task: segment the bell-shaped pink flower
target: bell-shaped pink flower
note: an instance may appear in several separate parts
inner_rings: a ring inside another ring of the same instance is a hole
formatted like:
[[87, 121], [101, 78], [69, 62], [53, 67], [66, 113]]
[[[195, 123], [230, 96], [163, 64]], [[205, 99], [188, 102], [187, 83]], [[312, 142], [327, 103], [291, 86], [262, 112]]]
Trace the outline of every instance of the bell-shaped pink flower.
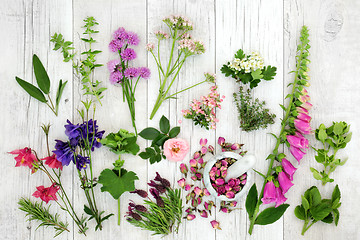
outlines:
[[277, 207], [284, 203], [287, 199], [284, 195], [281, 189], [282, 188], [276, 187], [275, 192], [276, 190], [276, 203], [275, 207]]
[[308, 110], [305, 109], [301, 107], [296, 107], [296, 111], [299, 113], [302, 113], [309, 114]]
[[205, 138], [203, 139], [202, 137], [200, 140], [200, 144], [201, 146], [205, 146], [207, 143], [207, 139]]
[[311, 118], [308, 114], [304, 113], [298, 113], [297, 118], [298, 119], [302, 120], [306, 122], [310, 122], [311, 120]]
[[286, 137], [288, 142], [289, 142], [290, 145], [295, 147], [303, 149], [307, 149], [308, 147], [308, 140], [306, 138], [292, 135], [287, 135]]
[[225, 138], [221, 137], [218, 138], [218, 143], [219, 145], [223, 145], [225, 142]]
[[295, 128], [301, 133], [304, 134], [311, 134], [311, 127], [309, 122], [306, 122], [302, 120], [296, 119], [294, 121]]
[[185, 178], [181, 178], [183, 179], [178, 180], [178, 185], [182, 188], [184, 188], [186, 184], [186, 182]]
[[290, 180], [286, 174], [284, 173], [286, 172], [280, 172], [278, 175], [278, 181], [281, 189], [284, 194], [294, 185]]
[[265, 204], [269, 204], [276, 201], [276, 195], [275, 186], [273, 182], [274, 181], [270, 181], [268, 182], [267, 182], [264, 189], [264, 193], [262, 198], [261, 201]]
[[310, 110], [312, 108], [312, 104], [308, 102], [305, 102], [301, 104], [300, 107], [305, 108], [303, 109]]
[[284, 172], [286, 173], [291, 181], [293, 180], [293, 176], [296, 170], [297, 170], [287, 159], [283, 158], [281, 162]]
[[300, 165], [300, 160], [302, 159], [305, 154], [305, 153], [298, 148], [294, 147], [295, 146], [290, 146], [290, 152], [298, 162]]

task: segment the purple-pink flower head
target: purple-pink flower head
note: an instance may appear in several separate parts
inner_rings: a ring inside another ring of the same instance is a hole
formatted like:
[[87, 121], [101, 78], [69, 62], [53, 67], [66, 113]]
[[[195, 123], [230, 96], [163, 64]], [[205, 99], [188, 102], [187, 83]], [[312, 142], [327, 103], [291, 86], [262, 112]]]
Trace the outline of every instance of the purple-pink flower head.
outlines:
[[117, 71], [116, 72], [112, 72], [110, 75], [110, 83], [112, 84], [121, 83], [123, 78], [123, 74], [121, 72]]
[[110, 73], [118, 71], [122, 71], [121, 70], [120, 60], [119, 59], [116, 59], [109, 61], [107, 64], [108, 69]]
[[144, 79], [149, 79], [151, 74], [150, 71], [150, 69], [146, 67], [140, 67], [139, 69], [138, 67], [139, 76]]
[[139, 76], [139, 72], [137, 68], [131, 67], [129, 68], [127, 68], [124, 72], [125, 77], [130, 78], [135, 78]]
[[264, 204], [268, 204], [276, 201], [276, 192], [274, 183], [271, 181], [270, 181], [266, 183], [264, 190], [263, 198], [261, 200]]
[[285, 173], [286, 172], [280, 172], [278, 175], [278, 180], [280, 187], [281, 188], [283, 193], [285, 194], [294, 184], [293, 184]]
[[126, 39], [127, 41], [128, 35], [126, 31], [123, 27], [120, 27], [120, 28], [116, 30], [113, 34], [113, 38], [117, 40], [119, 40], [123, 42], [125, 42]]
[[118, 52], [123, 46], [123, 42], [120, 41], [120, 40], [114, 39], [116, 40], [112, 40], [109, 44], [109, 50], [112, 52]]
[[126, 48], [125, 50], [120, 53], [122, 54], [120, 54], [122, 59], [126, 61], [130, 61], [136, 58], [136, 53], [134, 49], [130, 48]]
[[297, 170], [287, 159], [283, 158], [281, 162], [284, 172], [286, 173], [291, 181], [293, 180], [293, 176], [296, 170]]
[[135, 45], [135, 46], [139, 44], [140, 41], [138, 35], [136, 33], [132, 32], [128, 32], [127, 35], [127, 43], [130, 45]]

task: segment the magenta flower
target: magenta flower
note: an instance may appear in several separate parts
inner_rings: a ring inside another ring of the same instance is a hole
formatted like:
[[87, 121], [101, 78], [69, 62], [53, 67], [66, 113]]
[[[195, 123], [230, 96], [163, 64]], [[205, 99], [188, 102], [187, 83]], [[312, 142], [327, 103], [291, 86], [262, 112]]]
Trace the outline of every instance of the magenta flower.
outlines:
[[286, 172], [280, 172], [278, 175], [278, 180], [280, 187], [281, 188], [283, 193], [285, 194], [294, 184], [293, 184], [285, 173]]
[[183, 179], [178, 180], [178, 185], [182, 188], [184, 188], [186, 184], [186, 182], [185, 178], [181, 178]]
[[277, 207], [284, 203], [287, 199], [284, 195], [281, 189], [277, 187], [276, 186], [275, 192], [276, 190], [276, 203], [275, 207]]
[[183, 163], [181, 164], [180, 165], [180, 172], [186, 175], [188, 171], [188, 167]]
[[43, 186], [36, 187], [37, 191], [34, 192], [32, 196], [39, 198], [43, 201], [47, 203], [51, 200], [57, 201], [57, 197], [56, 194], [59, 189], [59, 186], [56, 186], [55, 183], [50, 186], [51, 187], [46, 188]]
[[291, 181], [293, 180], [293, 176], [296, 170], [297, 170], [287, 159], [283, 158], [281, 162], [284, 172], [286, 173]]
[[213, 228], [216, 229], [221, 230], [220, 226], [218, 225], [220, 225], [218, 221], [214, 220], [210, 222]]
[[123, 78], [123, 74], [119, 71], [114, 72], [110, 73], [110, 83], [112, 84], [121, 83]]
[[296, 107], [296, 111], [299, 113], [303, 113], [308, 115], [309, 113], [309, 111], [301, 107]]
[[308, 114], [304, 113], [298, 113], [297, 118], [298, 119], [302, 120], [306, 122], [310, 122], [311, 120], [311, 118]]
[[269, 204], [276, 201], [276, 195], [275, 186], [273, 182], [274, 181], [270, 181], [266, 183], [264, 190], [263, 196], [261, 200], [264, 204]]
[[190, 166], [192, 167], [196, 167], [198, 163], [198, 161], [194, 159], [191, 159], [189, 162]]
[[202, 192], [201, 188], [197, 187], [194, 188], [194, 192], [198, 197]]
[[305, 108], [303, 109], [310, 110], [312, 108], [312, 104], [308, 102], [305, 102], [301, 104], [300, 107]]
[[311, 134], [311, 127], [309, 122], [307, 122], [297, 119], [295, 119], [294, 122], [295, 127], [300, 133], [305, 134]]
[[112, 52], [118, 52], [123, 46], [123, 42], [116, 39], [114, 40], [112, 40], [109, 44], [109, 50]]
[[138, 67], [139, 76], [144, 79], [149, 79], [151, 74], [150, 69], [146, 67], [140, 67], [139, 69]]
[[230, 199], [235, 197], [235, 193], [231, 191], [229, 191], [226, 193], [226, 197]]
[[201, 149], [201, 153], [204, 154], [206, 154], [207, 150], [208, 150], [207, 147], [203, 146]]
[[9, 152], [10, 154], [19, 155], [15, 157], [16, 163], [15, 167], [24, 166], [26, 166], [30, 168], [31, 170], [33, 167], [33, 163], [37, 161], [36, 157], [35, 156], [32, 152], [31, 148], [29, 148], [25, 147], [27, 148], [15, 150], [11, 152]]
[[120, 53], [122, 54], [120, 54], [122, 59], [126, 61], [130, 61], [136, 58], [136, 54], [135, 50], [130, 48], [127, 48]]
[[107, 63], [107, 67], [110, 73], [118, 71], [121, 71], [120, 61], [119, 59], [115, 59], [113, 60], [112, 60]]
[[138, 45], [140, 41], [137, 34], [133, 32], [127, 32], [127, 43], [130, 45]]
[[225, 143], [225, 139], [223, 137], [219, 137], [218, 139], [218, 143], [219, 145], [223, 145]]
[[215, 184], [219, 186], [224, 184], [225, 182], [225, 180], [221, 178], [219, 178], [215, 180]]
[[298, 148], [294, 147], [295, 146], [290, 146], [290, 152], [298, 162], [300, 165], [300, 160], [302, 159], [305, 154], [305, 153]]
[[192, 186], [188, 184], [186, 184], [185, 187], [185, 191], [189, 191], [190, 190]]
[[205, 138], [206, 139], [201, 138], [200, 140], [200, 144], [201, 146], [205, 146], [206, 145], [208, 140]]
[[202, 210], [201, 212], [200, 210], [200, 216], [204, 218], [208, 218], [208, 214], [206, 210]]
[[130, 78], [135, 78], [139, 76], [139, 72], [137, 68], [131, 67], [129, 68], [127, 68], [124, 72], [125, 77]]
[[210, 196], [210, 192], [205, 188], [203, 190], [204, 195], [206, 196]]
[[185, 217], [188, 218], [186, 219], [190, 221], [196, 218], [197, 217], [193, 214], [189, 214]]
[[44, 160], [46, 165], [47, 165], [51, 168], [54, 169], [58, 169], [62, 170], [63, 168], [62, 162], [58, 161], [58, 159], [57, 159], [55, 154], [51, 155], [53, 156], [46, 157], [40, 160]]
[[302, 136], [287, 135], [286, 138], [290, 145], [301, 149], [307, 149], [308, 147], [308, 140], [301, 135]]

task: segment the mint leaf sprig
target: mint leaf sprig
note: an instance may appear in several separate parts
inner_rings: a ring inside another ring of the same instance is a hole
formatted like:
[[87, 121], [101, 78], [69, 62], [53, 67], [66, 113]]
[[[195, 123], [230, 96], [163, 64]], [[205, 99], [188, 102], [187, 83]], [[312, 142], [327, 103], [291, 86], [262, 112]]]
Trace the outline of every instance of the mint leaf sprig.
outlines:
[[264, 59], [260, 56], [258, 52], [253, 52], [250, 54], [245, 54], [243, 50], [239, 49], [234, 56], [234, 60], [223, 65], [221, 72], [227, 77], [231, 76], [233, 78], [238, 82], [242, 82], [244, 84], [250, 83], [250, 89], [257, 87], [262, 79], [268, 81], [272, 80], [276, 74], [277, 68], [272, 66], [264, 66]]
[[[56, 33], [52, 36], [50, 42], [54, 43], [54, 50], [56, 51], [60, 49], [63, 54], [64, 62], [68, 62], [72, 60], [73, 69], [76, 70], [74, 74], [76, 78], [80, 79], [83, 85], [84, 95], [93, 95], [102, 106], [101, 100], [103, 97], [103, 92], [107, 89], [101, 86], [101, 81], [94, 79], [94, 73], [96, 68], [103, 66], [104, 65], [96, 63], [96, 56], [103, 51], [93, 49], [93, 43], [97, 43], [93, 36], [95, 34], [99, 32], [93, 28], [98, 24], [94, 17], [88, 17], [84, 19], [85, 23], [83, 27], [85, 29], [83, 35], [86, 36], [81, 39], [86, 46], [86, 51], [81, 52], [81, 53], [77, 60], [75, 60], [76, 53], [71, 53], [74, 51], [73, 42], [65, 40], [62, 34]], [[81, 56], [86, 56], [86, 58], [82, 58]]]
[[180, 132], [180, 127], [174, 127], [170, 129], [170, 124], [168, 119], [164, 116], [162, 116], [159, 123], [160, 131], [152, 127], [146, 128], [142, 130], [139, 134], [142, 138], [153, 141], [150, 147], [145, 148], [145, 151], [140, 153], [139, 156], [143, 159], [149, 159], [151, 165], [152, 164], [158, 162], [166, 158], [163, 152], [163, 146], [166, 140], [176, 137]]
[[350, 131], [350, 126], [346, 122], [342, 121], [343, 122], [334, 122], [330, 127], [326, 128], [324, 124], [321, 124], [318, 129], [315, 130], [315, 135], [316, 139], [322, 143], [323, 147], [318, 149], [313, 148], [317, 153], [315, 160], [319, 163], [323, 164], [324, 168], [321, 172], [311, 167], [310, 169], [315, 179], [321, 180], [323, 185], [329, 182], [333, 182], [335, 180], [328, 176], [337, 169], [337, 167], [345, 164], [347, 160], [343, 160], [336, 158], [336, 154], [340, 149], [344, 149], [351, 139], [352, 135]]
[[302, 197], [302, 203], [295, 208], [294, 212], [296, 217], [304, 221], [304, 223], [301, 234], [304, 235], [307, 230], [314, 224], [319, 221], [321, 221], [330, 224], [334, 222], [337, 227], [339, 219], [340, 214], [338, 209], [341, 205], [340, 201], [341, 195], [338, 185], [336, 185], [333, 191], [331, 199], [322, 199], [319, 191], [317, 187], [313, 186], [307, 190]]

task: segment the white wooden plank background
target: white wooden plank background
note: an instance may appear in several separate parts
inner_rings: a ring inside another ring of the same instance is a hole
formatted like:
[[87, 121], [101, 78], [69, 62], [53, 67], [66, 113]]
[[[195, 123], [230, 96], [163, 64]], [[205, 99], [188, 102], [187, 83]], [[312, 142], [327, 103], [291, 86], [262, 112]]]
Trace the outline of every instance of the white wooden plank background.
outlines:
[[[310, 28], [311, 54], [311, 86], [309, 90], [314, 106], [312, 112], [314, 128], [323, 122], [329, 124], [333, 121], [345, 120], [352, 125], [353, 138], [343, 155], [349, 157], [347, 164], [336, 170], [334, 177], [342, 192], [341, 218], [338, 227], [321, 223], [314, 225], [302, 238], [300, 234], [303, 223], [294, 217], [293, 210], [300, 201], [300, 194], [313, 185], [317, 185], [325, 196], [331, 194], [334, 184], [321, 187], [310, 174], [309, 166], [317, 166], [311, 150], [299, 167], [294, 180], [295, 186], [286, 194], [291, 205], [282, 219], [272, 225], [255, 227], [253, 236], [247, 235], [248, 221], [244, 208], [244, 201], [239, 202], [242, 209], [228, 215], [216, 213], [216, 219], [221, 222], [222, 231], [214, 231], [207, 220], [198, 218], [191, 222], [183, 222], [178, 235], [172, 234], [165, 239], [318, 239], [360, 239], [358, 227], [360, 223], [358, 200], [360, 196], [358, 188], [360, 184], [360, 163], [357, 158], [359, 154], [360, 85], [358, 81], [360, 47], [358, 30], [360, 22], [360, 2], [355, 0], [200, 0], [172, 0], [127, 1], [123, 0], [2, 0], [0, 8], [1, 83], [0, 92], [0, 124], [2, 128], [0, 140], [0, 155], [3, 162], [0, 177], [0, 239], [8, 240], [19, 239], [52, 239], [52, 229], [35, 229], [35, 223], [26, 223], [22, 212], [17, 209], [17, 200], [22, 196], [30, 196], [38, 185], [46, 184], [47, 179], [39, 174], [31, 176], [25, 168], [14, 168], [14, 160], [6, 152], [26, 146], [36, 149], [40, 153], [45, 153], [44, 139], [40, 129], [41, 123], [52, 122], [51, 139], [64, 139], [63, 125], [67, 119], [79, 121], [76, 110], [82, 97], [80, 84], [72, 78], [71, 64], [62, 63], [60, 54], [51, 50], [50, 37], [54, 32], [60, 32], [68, 39], [74, 41], [77, 47], [81, 47], [78, 36], [83, 19], [87, 16], [94, 16], [100, 24], [96, 47], [104, 52], [97, 57], [99, 62], [104, 63], [116, 57], [107, 48], [112, 32], [121, 26], [138, 33], [141, 41], [136, 49], [138, 57], [134, 65], [147, 65], [152, 71], [153, 77], [147, 81], [142, 81], [137, 91], [137, 125], [140, 130], [148, 126], [156, 126], [162, 114], [168, 116], [172, 125], [177, 125], [179, 119], [183, 120], [181, 136], [189, 141], [192, 152], [197, 150], [199, 138], [206, 137], [213, 146], [220, 135], [228, 140], [244, 143], [247, 150], [258, 157], [256, 169], [265, 170], [268, 163], [264, 160], [274, 145], [274, 140], [266, 133], [279, 131], [279, 124], [282, 113], [279, 105], [289, 90], [285, 87], [292, 79], [290, 71], [294, 69], [294, 58], [300, 27], [304, 24]], [[195, 26], [193, 36], [204, 41], [206, 48], [206, 54], [189, 59], [182, 69], [175, 87], [179, 90], [202, 79], [204, 71], [217, 73], [220, 94], [226, 95], [222, 110], [218, 111], [220, 122], [216, 131], [207, 131], [194, 126], [191, 122], [182, 118], [181, 110], [188, 106], [192, 99], [208, 93], [208, 86], [198, 87], [182, 94], [178, 99], [165, 102], [152, 122], [147, 120], [157, 95], [158, 84], [156, 67], [152, 58], [144, 49], [145, 42], [154, 40], [152, 32], [164, 28], [161, 19], [170, 14], [182, 14], [190, 18]], [[267, 101], [268, 106], [277, 116], [276, 123], [266, 130], [246, 133], [239, 130], [235, 109], [232, 102], [232, 94], [238, 87], [232, 80], [224, 77], [219, 70], [223, 63], [231, 59], [235, 51], [240, 48], [250, 51], [259, 50], [267, 64], [278, 66], [278, 74], [272, 82], [262, 82], [253, 94]], [[29, 81], [33, 81], [31, 57], [35, 52], [44, 63], [53, 81], [60, 79], [69, 80], [61, 102], [59, 117], [55, 117], [46, 106], [29, 98], [14, 80], [14, 76], [22, 77]], [[100, 127], [108, 132], [116, 131], [120, 128], [132, 129], [127, 107], [122, 101], [121, 89], [110, 85], [106, 67], [96, 71], [96, 76], [108, 87], [102, 106], [97, 108], [97, 117]], [[154, 177], [156, 171], [170, 179], [174, 185], [180, 176], [177, 164], [165, 161], [152, 165], [137, 157], [126, 156], [126, 168], [138, 172], [137, 188], [146, 188], [146, 182]], [[159, 239], [128, 224], [124, 218], [119, 228], [114, 217], [104, 224], [104, 231], [98, 232], [88, 231], [88, 239], [111, 239], [115, 238], [140, 239]], [[64, 170], [63, 179], [76, 208], [81, 211], [84, 198], [76, 176], [70, 167]], [[99, 174], [103, 168], [110, 167], [116, 156], [104, 148], [95, 153], [95, 175]], [[117, 212], [117, 205], [110, 195], [97, 190], [99, 208], [108, 212]], [[61, 235], [58, 239], [86, 239], [75, 232], [77, 227], [70, 223], [70, 233]], [[122, 214], [126, 212], [129, 194], [123, 194], [122, 199]], [[147, 142], [139, 138], [140, 146], [145, 147]], [[71, 222], [67, 216], [62, 214], [63, 219]], [[256, 178], [256, 183], [261, 184], [261, 178]], [[311, 136], [311, 144], [315, 142]]]

